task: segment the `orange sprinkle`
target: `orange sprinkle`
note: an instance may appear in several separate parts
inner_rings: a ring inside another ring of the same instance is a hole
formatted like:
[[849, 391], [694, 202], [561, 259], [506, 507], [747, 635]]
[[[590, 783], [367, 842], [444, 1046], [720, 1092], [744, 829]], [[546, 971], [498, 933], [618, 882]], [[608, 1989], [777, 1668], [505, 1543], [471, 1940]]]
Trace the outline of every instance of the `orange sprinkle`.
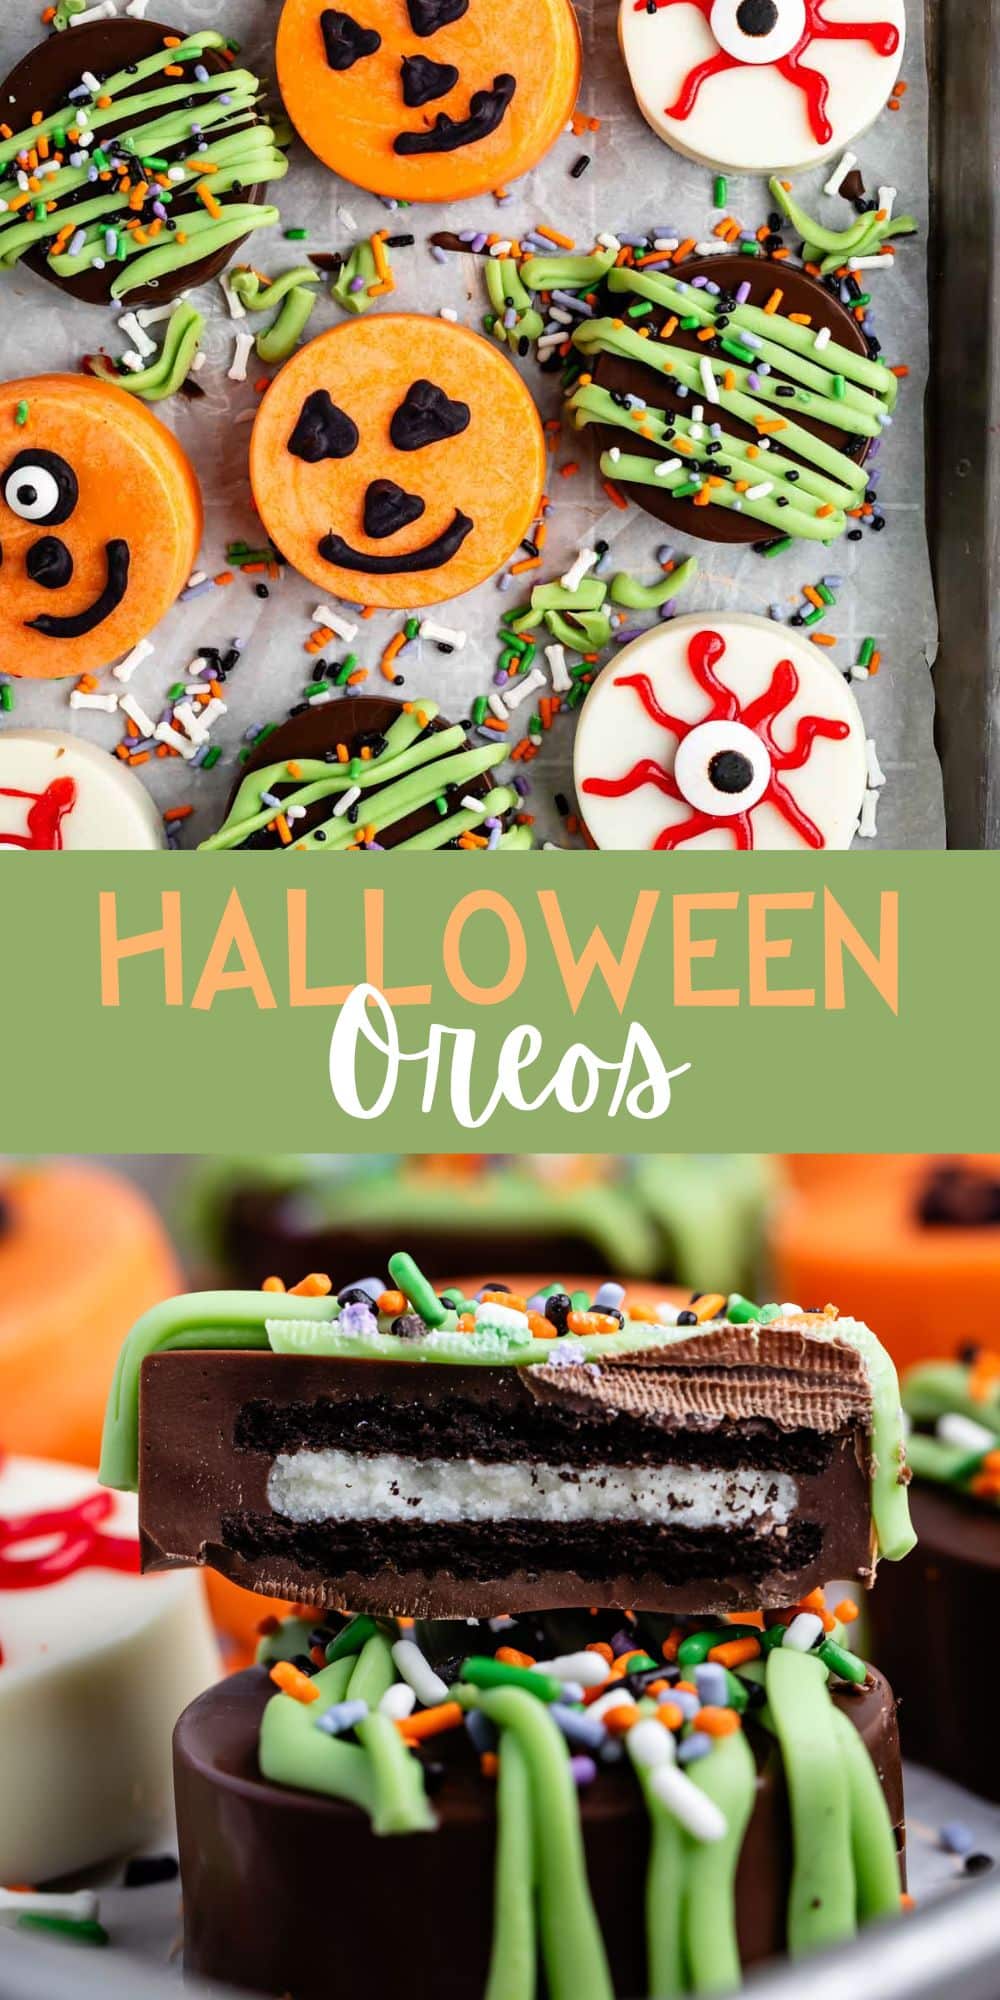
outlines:
[[734, 1709], [710, 1705], [701, 1708], [693, 1719], [693, 1727], [713, 1737], [721, 1738], [737, 1732], [741, 1727], [740, 1717]]
[[823, 503], [816, 511], [817, 518], [825, 518], [832, 514], [834, 510], [831, 503]]
[[408, 1717], [397, 1719], [396, 1726], [406, 1741], [415, 1742], [432, 1737], [461, 1725], [463, 1720], [463, 1710], [457, 1701], [447, 1701]]
[[480, 1771], [483, 1778], [496, 1780], [499, 1770], [499, 1757], [495, 1751], [486, 1751], [480, 1755]]
[[638, 1712], [635, 1705], [622, 1703], [603, 1711], [601, 1718], [605, 1727], [612, 1736], [622, 1736], [628, 1733], [638, 1718]]
[[717, 1317], [725, 1309], [726, 1299], [723, 1295], [715, 1294], [705, 1294], [692, 1303], [690, 1310], [694, 1313], [699, 1324]]
[[286, 1287], [282, 1279], [276, 1276], [270, 1276], [264, 1281], [261, 1289], [266, 1292], [275, 1293], [285, 1293]]
[[[220, 205], [211, 189], [206, 184], [202, 183], [196, 187], [195, 191], [210, 215], [215, 219], [221, 216], [222, 211]], [[169, 68], [165, 73], [170, 74]]]
[[534, 233], [552, 242], [555, 245], [568, 251], [575, 248], [575, 240], [547, 226], [539, 226]]
[[528, 557], [510, 566], [510, 575], [518, 575], [536, 569], [542, 565], [539, 557], [532, 558]]
[[605, 1642], [589, 1642], [585, 1650], [593, 1652], [603, 1658], [609, 1667], [613, 1665], [615, 1656], [610, 1645]]
[[532, 1668], [536, 1663], [535, 1657], [527, 1653], [512, 1647], [505, 1646], [497, 1649], [495, 1658], [502, 1663], [525, 1668]]
[[676, 264], [680, 263], [696, 248], [696, 238], [690, 237], [681, 242], [671, 256], [671, 263]]
[[527, 1307], [526, 1300], [521, 1296], [511, 1292], [486, 1290], [481, 1295], [481, 1303], [487, 1304], [506, 1305], [517, 1311], [526, 1311]]
[[622, 511], [627, 511], [629, 503], [612, 481], [605, 479], [602, 483], [603, 490], [614, 505]]
[[404, 1294], [397, 1290], [388, 1290], [380, 1294], [376, 1302], [378, 1311], [389, 1316], [395, 1316], [406, 1311], [407, 1302]]
[[670, 1731], [678, 1730], [682, 1726], [684, 1718], [683, 1711], [678, 1704], [670, 1700], [666, 1700], [658, 1705], [655, 1719], [659, 1721]]
[[194, 809], [192, 805], [188, 804], [168, 808], [162, 815], [166, 822], [174, 822], [183, 820], [192, 815]]
[[810, 638], [812, 643], [823, 648], [830, 648], [836, 646], [838, 641], [836, 636], [828, 633], [810, 633]]
[[383, 652], [380, 662], [380, 670], [386, 679], [395, 683], [396, 677], [393, 667], [395, 660], [406, 640], [405, 630], [400, 630], [390, 639]]
[[907, 379], [910, 373], [910, 369], [908, 365], [902, 364], [891, 366], [889, 372], [899, 379]]
[[761, 1650], [759, 1642], [750, 1636], [725, 1642], [711, 1649], [708, 1655], [708, 1659], [729, 1668], [734, 1669], [760, 1656]]
[[835, 1618], [840, 1622], [846, 1625], [855, 1622], [859, 1616], [859, 1607], [853, 1599], [845, 1598], [839, 1602], [835, 1608]]
[[579, 462], [575, 461], [569, 461], [559, 468], [560, 477], [567, 478], [573, 476], [580, 471]]
[[310, 1273], [291, 1288], [290, 1295], [309, 1297], [325, 1297], [332, 1291], [332, 1281], [328, 1275], [319, 1273]]
[[316, 1687], [312, 1679], [289, 1661], [278, 1661], [270, 1670], [270, 1677], [281, 1691], [304, 1705], [314, 1702], [320, 1698], [320, 1689]]

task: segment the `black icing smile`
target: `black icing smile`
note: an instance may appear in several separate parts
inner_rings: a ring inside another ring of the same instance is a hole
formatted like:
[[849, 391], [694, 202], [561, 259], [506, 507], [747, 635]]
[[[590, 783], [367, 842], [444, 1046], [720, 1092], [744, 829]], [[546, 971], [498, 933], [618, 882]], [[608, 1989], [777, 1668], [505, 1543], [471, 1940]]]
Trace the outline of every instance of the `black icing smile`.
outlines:
[[436, 537], [421, 548], [399, 555], [372, 555], [355, 549], [340, 536], [331, 532], [325, 535], [318, 544], [319, 552], [325, 561], [344, 569], [370, 574], [386, 575], [415, 573], [440, 568], [450, 561], [473, 528], [473, 520], [456, 508], [451, 524]]
[[415, 155], [455, 151], [486, 138], [500, 126], [516, 90], [516, 79], [511, 74], [503, 73], [494, 77], [492, 88], [474, 92], [471, 97], [469, 114], [465, 119], [454, 120], [445, 112], [439, 113], [428, 130], [400, 132], [393, 141], [393, 150], [400, 155]]
[[[88, 607], [79, 612], [62, 617], [47, 613], [26, 622], [29, 628], [54, 639], [68, 640], [83, 637], [105, 622], [123, 601], [128, 585], [130, 550], [127, 541], [113, 538], [106, 546], [107, 581], [98, 598]], [[43, 576], [38, 581], [49, 587], [54, 587]]]

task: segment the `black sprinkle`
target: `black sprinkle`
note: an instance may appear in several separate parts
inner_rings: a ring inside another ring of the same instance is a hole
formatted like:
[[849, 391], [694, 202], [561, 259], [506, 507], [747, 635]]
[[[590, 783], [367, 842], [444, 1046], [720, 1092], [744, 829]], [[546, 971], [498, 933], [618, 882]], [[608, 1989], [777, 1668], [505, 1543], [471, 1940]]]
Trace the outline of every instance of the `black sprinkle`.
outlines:
[[994, 1857], [982, 1852], [975, 1852], [966, 1856], [964, 1864], [965, 1872], [974, 1875], [982, 1874], [991, 1870], [994, 1865]]
[[122, 1885], [126, 1888], [144, 1887], [157, 1883], [176, 1879], [179, 1872], [179, 1863], [173, 1855], [133, 1856], [126, 1864]]
[[416, 237], [412, 234], [401, 234], [384, 239], [386, 248], [400, 248], [413, 246]]
[[570, 170], [570, 176], [575, 179], [579, 179], [588, 168], [591, 163], [591, 156], [582, 153], [577, 159]]

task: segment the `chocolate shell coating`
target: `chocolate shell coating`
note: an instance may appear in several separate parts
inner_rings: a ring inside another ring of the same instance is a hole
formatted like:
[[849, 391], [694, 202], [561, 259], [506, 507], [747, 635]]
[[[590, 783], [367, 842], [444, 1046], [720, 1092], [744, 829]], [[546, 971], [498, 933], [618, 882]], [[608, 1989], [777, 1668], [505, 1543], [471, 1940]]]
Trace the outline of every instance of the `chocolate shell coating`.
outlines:
[[[744, 282], [751, 286], [747, 303], [763, 308], [776, 288], [782, 290], [781, 314], [809, 314], [817, 330], [829, 327], [833, 340], [863, 356], [868, 354], [867, 340], [858, 323], [827, 288], [786, 262], [736, 255], [686, 261], [669, 275], [686, 283], [703, 276], [732, 296]], [[776, 530], [725, 507], [695, 507], [690, 499], [677, 500], [661, 487], [622, 483], [626, 497], [671, 529], [702, 539], [733, 545], [778, 539]], [[603, 389], [637, 396], [656, 409], [690, 415], [691, 398], [679, 399], [668, 377], [633, 361], [602, 352], [591, 369], [594, 382]], [[627, 447], [631, 454], [663, 459], [665, 446], [613, 426], [594, 425], [598, 452]], [[797, 410], [796, 423], [862, 464], [871, 440], [848, 435]], [[757, 440], [752, 426], [726, 411], [723, 422], [725, 431], [749, 443]], [[700, 356], [707, 351], [694, 332], [676, 328], [670, 343]], [[656, 329], [670, 317], [666, 308], [656, 304], [642, 324]]]
[[[147, 19], [118, 15], [51, 35], [22, 58], [0, 88], [3, 121], [14, 133], [28, 128], [36, 111], [47, 117], [64, 107], [86, 71], [101, 79], [159, 52], [166, 37], [184, 32]], [[246, 237], [197, 262], [129, 293], [120, 310], [165, 302], [219, 275], [238, 253]], [[62, 278], [52, 271], [44, 245], [26, 253], [21, 262], [69, 295], [97, 305], [111, 302], [111, 285], [123, 266], [117, 261], [109, 262], [104, 271], [91, 269], [71, 278]], [[218, 51], [209, 48], [199, 59], [211, 74], [224, 74], [229, 66]], [[256, 204], [264, 200], [264, 189], [252, 185], [241, 192], [240, 200]], [[196, 196], [188, 200], [176, 199], [171, 213], [178, 216], [198, 206]], [[65, 203], [66, 220], [72, 216], [72, 205]], [[124, 95], [120, 100], [124, 112], [129, 99]]]
[[[260, 1717], [273, 1688], [263, 1668], [252, 1668], [219, 1684], [187, 1708], [174, 1733], [174, 1771], [185, 1919], [185, 1966], [191, 1974], [297, 2000], [366, 2000], [404, 1988], [409, 2000], [482, 2000], [492, 1935], [496, 1787], [478, 1774], [463, 1732], [438, 1737], [431, 1748], [444, 1773], [432, 1801], [440, 1822], [437, 1832], [378, 1839], [359, 1808], [269, 1783], [258, 1773], [257, 1744]], [[603, 1767], [597, 1781], [579, 1794], [588, 1875], [616, 1994], [646, 1993], [644, 1902], [649, 1818], [630, 1766]], [[736, 1878], [736, 1926], [743, 1963], [750, 1966], [784, 1951], [792, 1837], [781, 1760], [762, 1731], [751, 1730], [759, 1772], [755, 1807], [742, 1847]], [[904, 1840], [902, 1784], [893, 1695], [885, 1681], [874, 1673], [864, 1689], [834, 1694], [834, 1701], [858, 1727], [879, 1774], [902, 1857]]]
[[1000, 1802], [1000, 1733], [996, 1725], [996, 1693], [992, 1674], [985, 1663], [995, 1659], [1000, 1640], [1000, 1514], [962, 1495], [915, 1481], [910, 1490], [910, 1507], [918, 1545], [902, 1563], [882, 1565], [869, 1604], [871, 1649], [881, 1668], [892, 1674], [902, 1708], [908, 1754], [980, 1795]]
[[[231, 793], [226, 811], [230, 810], [246, 775], [280, 762], [301, 758], [337, 760], [337, 745], [345, 745], [352, 755], [359, 753], [363, 742], [381, 737], [400, 713], [401, 702], [388, 696], [349, 695], [339, 700], [303, 709], [267, 735], [253, 751]], [[438, 822], [439, 817], [433, 802], [380, 831], [379, 844], [387, 850]], [[496, 781], [490, 772], [464, 782], [459, 789], [462, 796], [484, 797]], [[329, 818], [329, 800], [307, 808], [306, 818], [297, 824], [299, 832], [309, 831]], [[428, 725], [431, 733], [437, 733], [452, 726], [445, 717], [438, 715]], [[276, 845], [276, 836], [266, 833], [262, 838], [245, 843], [270, 848]], [[276, 796], [282, 796], [285, 788], [279, 781], [274, 788]], [[357, 807], [363, 824], [364, 798]], [[377, 797], [376, 786], [364, 796]], [[355, 1261], [353, 1273], [360, 1267]], [[327, 1264], [315, 1266], [327, 1270]]]

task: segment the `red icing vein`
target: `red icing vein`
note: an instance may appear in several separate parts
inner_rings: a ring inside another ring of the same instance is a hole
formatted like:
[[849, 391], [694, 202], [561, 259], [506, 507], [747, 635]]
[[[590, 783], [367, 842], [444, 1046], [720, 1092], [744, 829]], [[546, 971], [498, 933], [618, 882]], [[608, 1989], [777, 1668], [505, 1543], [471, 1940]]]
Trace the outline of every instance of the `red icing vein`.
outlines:
[[[113, 1494], [99, 1490], [73, 1505], [21, 1515], [0, 1518], [0, 1590], [35, 1589], [55, 1584], [84, 1569], [97, 1568], [139, 1574], [139, 1540], [101, 1532], [101, 1526], [114, 1508]], [[17, 1554], [18, 1550], [40, 1541], [44, 1546], [34, 1554]]]
[[26, 818], [27, 832], [25, 836], [0, 833], [0, 844], [31, 851], [62, 850], [62, 822], [73, 810], [77, 800], [76, 784], [70, 776], [56, 778], [40, 795], [17, 789], [0, 787], [0, 797], [30, 801], [30, 806]]

